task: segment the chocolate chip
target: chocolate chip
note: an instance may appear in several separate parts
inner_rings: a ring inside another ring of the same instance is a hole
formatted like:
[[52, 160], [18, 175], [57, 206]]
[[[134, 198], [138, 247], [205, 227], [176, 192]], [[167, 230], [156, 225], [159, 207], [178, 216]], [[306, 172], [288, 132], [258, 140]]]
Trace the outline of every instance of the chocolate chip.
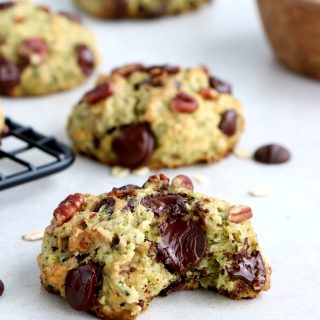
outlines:
[[112, 214], [114, 210], [114, 207], [116, 202], [114, 198], [110, 197], [106, 197], [99, 201], [93, 210], [93, 212], [99, 212], [102, 207], [104, 207], [104, 212], [105, 210], [108, 214]]
[[179, 93], [171, 100], [170, 105], [171, 109], [176, 112], [188, 113], [192, 113], [196, 111], [198, 108], [198, 102], [191, 96], [185, 93]]
[[171, 283], [169, 286], [164, 289], [160, 291], [159, 296], [163, 297], [167, 296], [171, 293], [182, 290], [185, 288], [185, 283], [184, 283], [180, 281], [178, 281]]
[[3, 284], [2, 280], [0, 280], [0, 295], [1, 297], [3, 293], [5, 288], [4, 286], [4, 282]]
[[113, 91], [111, 85], [108, 83], [102, 83], [91, 90], [84, 95], [84, 100], [89, 104], [95, 104], [107, 98], [113, 94]]
[[128, 5], [127, 0], [114, 0], [114, 18], [119, 19], [126, 17], [128, 10]]
[[260, 147], [254, 154], [254, 160], [255, 160], [262, 163], [269, 164], [279, 164], [284, 163], [289, 161], [291, 157], [290, 152], [284, 147], [280, 145], [274, 144], [271, 144]]
[[72, 13], [64, 11], [59, 11], [61, 12], [57, 12], [61, 15], [65, 17], [69, 20], [76, 23], [81, 24], [82, 20], [81, 22], [81, 17], [79, 15]]
[[230, 137], [231, 136], [235, 134], [237, 130], [237, 114], [236, 112], [232, 110], [227, 110], [229, 111], [224, 112], [221, 119], [219, 126], [219, 129], [226, 135]]
[[145, 303], [144, 300], [140, 299], [139, 298], [138, 305], [143, 309]]
[[6, 9], [11, 7], [15, 5], [16, 4], [12, 1], [6, 1], [8, 2], [4, 2], [0, 3], [0, 10]]
[[162, 241], [158, 246], [158, 251], [168, 269], [182, 274], [186, 273], [189, 270], [199, 264], [206, 251], [207, 245], [207, 241], [204, 233], [200, 225], [196, 222], [192, 220], [185, 221], [181, 220], [176, 221], [172, 220], [169, 220], [165, 223], [159, 229]]
[[20, 80], [20, 73], [19, 69], [16, 64], [13, 63], [9, 61], [5, 58], [0, 56], [0, 94], [9, 94], [13, 90], [15, 86], [19, 84]]
[[231, 85], [222, 80], [215, 77], [210, 77], [209, 79], [209, 83], [210, 87], [216, 90], [220, 93], [227, 94], [232, 94], [232, 89]]
[[174, 217], [183, 217], [189, 213], [186, 207], [185, 201], [183, 197], [179, 195], [151, 195], [145, 197], [141, 200], [141, 204], [145, 207], [150, 209], [158, 216], [162, 215], [166, 215]]
[[95, 290], [97, 285], [98, 279], [97, 270], [95, 266], [92, 262], [90, 262], [84, 265], [81, 265], [77, 268], [69, 271], [66, 277], [65, 286], [65, 290], [66, 298], [72, 308], [76, 310], [83, 311], [87, 311], [91, 309], [95, 302]]
[[179, 175], [175, 177], [174, 177], [171, 184], [175, 188], [182, 188], [187, 189], [192, 191], [194, 187], [193, 184], [192, 180], [187, 176], [183, 175]]
[[82, 71], [85, 76], [87, 76], [91, 75], [93, 71], [95, 66], [94, 55], [92, 51], [87, 45], [83, 44], [79, 44], [75, 46], [75, 49], [77, 57], [77, 62]]
[[257, 291], [262, 290], [265, 284], [266, 278], [266, 270], [264, 265], [263, 260], [259, 251], [253, 251], [251, 254], [246, 251], [238, 253], [233, 256], [234, 261], [232, 265], [228, 270], [228, 274], [231, 280], [236, 280], [238, 279], [243, 280], [253, 289]]
[[155, 140], [152, 134], [148, 128], [146, 124], [131, 124], [120, 127], [119, 131], [112, 143], [112, 148], [117, 156], [118, 162], [120, 166], [131, 168], [136, 168], [141, 166], [147, 163], [151, 156], [155, 146]]

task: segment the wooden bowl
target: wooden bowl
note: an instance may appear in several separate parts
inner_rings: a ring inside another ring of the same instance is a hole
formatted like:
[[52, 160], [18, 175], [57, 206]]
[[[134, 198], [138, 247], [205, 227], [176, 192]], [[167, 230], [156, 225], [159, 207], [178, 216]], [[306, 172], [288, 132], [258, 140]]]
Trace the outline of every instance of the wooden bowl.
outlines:
[[269, 40], [278, 59], [288, 67], [293, 70], [304, 75], [320, 80], [320, 0], [258, 0], [259, 11]]

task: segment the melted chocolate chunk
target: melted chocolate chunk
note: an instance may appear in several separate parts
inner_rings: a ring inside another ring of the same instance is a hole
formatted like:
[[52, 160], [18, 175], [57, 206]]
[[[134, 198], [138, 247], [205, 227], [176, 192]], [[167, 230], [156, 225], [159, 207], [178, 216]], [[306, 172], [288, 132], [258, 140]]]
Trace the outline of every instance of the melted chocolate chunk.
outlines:
[[151, 156], [155, 146], [155, 140], [147, 125], [145, 124], [131, 124], [120, 127], [118, 134], [113, 141], [112, 146], [113, 150], [117, 156], [119, 165], [133, 169], [141, 166], [147, 163]]
[[3, 10], [11, 7], [15, 5], [16, 4], [12, 1], [8, 1], [0, 3], [0, 10]]
[[20, 80], [20, 72], [18, 66], [5, 58], [0, 56], [0, 94], [9, 94], [13, 90], [15, 86], [19, 84]]
[[207, 245], [207, 241], [204, 232], [199, 224], [192, 220], [185, 221], [181, 220], [169, 220], [158, 229], [162, 238], [162, 242], [158, 246], [158, 251], [160, 259], [164, 262], [168, 269], [168, 270], [179, 273], [180, 275], [185, 273], [192, 268], [199, 264], [206, 251]]
[[84, 75], [87, 76], [91, 75], [95, 67], [95, 60], [94, 55], [92, 51], [87, 45], [83, 44], [79, 44], [75, 46], [75, 50], [77, 58], [77, 62]]
[[279, 164], [284, 163], [289, 161], [291, 157], [290, 153], [285, 147], [275, 144], [270, 144], [261, 147], [257, 149], [254, 155], [254, 160], [255, 160], [262, 163], [269, 164]]
[[185, 201], [183, 197], [179, 195], [159, 195], [151, 196], [153, 195], [144, 197], [141, 201], [141, 204], [147, 208], [151, 209], [154, 213], [158, 216], [165, 214], [169, 216], [176, 217], [183, 217], [189, 213], [186, 207]]
[[229, 110], [223, 113], [221, 121], [219, 125], [219, 129], [226, 135], [230, 137], [231, 136], [232, 136], [236, 133], [237, 129], [237, 114], [236, 112], [232, 110]]
[[1, 279], [0, 282], [0, 295], [1, 297], [4, 291], [4, 285]]
[[102, 207], [104, 207], [104, 209], [108, 214], [112, 214], [114, 210], [114, 207], [116, 202], [114, 198], [110, 197], [106, 197], [98, 202], [98, 203], [95, 207], [93, 211], [94, 212], [99, 212]]
[[72, 308], [76, 310], [83, 311], [89, 311], [95, 303], [96, 297], [95, 291], [98, 281], [98, 270], [92, 262], [90, 262], [84, 265], [81, 265], [77, 268], [69, 271], [66, 277], [65, 286], [65, 290], [66, 298]]
[[138, 303], [141, 308], [143, 308], [145, 303], [144, 300], [140, 299]]
[[230, 269], [228, 269], [228, 274], [231, 280], [239, 280], [237, 279], [243, 280], [253, 289], [257, 291], [262, 290], [265, 284], [266, 278], [266, 270], [264, 265], [263, 260], [259, 251], [253, 251], [251, 254], [245, 251], [244, 252], [236, 254], [232, 257], [234, 261]]
[[114, 18], [119, 19], [126, 17], [128, 9], [128, 5], [127, 0], [113, 0], [114, 2]]
[[222, 80], [215, 77], [210, 77], [209, 80], [210, 87], [216, 90], [220, 93], [227, 94], [232, 94], [232, 89], [231, 85]]

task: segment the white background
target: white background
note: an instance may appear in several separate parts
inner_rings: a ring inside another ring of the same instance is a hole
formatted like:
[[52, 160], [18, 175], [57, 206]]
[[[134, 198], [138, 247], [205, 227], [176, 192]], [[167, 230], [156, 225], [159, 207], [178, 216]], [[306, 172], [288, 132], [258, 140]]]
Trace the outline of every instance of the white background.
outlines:
[[[103, 22], [83, 15], [84, 21], [96, 34], [104, 57], [100, 69], [105, 72], [124, 63], [139, 61], [152, 64], [169, 63], [191, 66], [207, 64], [215, 74], [233, 83], [235, 95], [243, 102], [247, 123], [240, 145], [244, 149], [251, 151], [262, 144], [270, 142], [282, 143], [292, 151], [293, 157], [290, 163], [278, 166], [266, 166], [231, 156], [217, 164], [174, 170], [164, 170], [171, 178], [178, 173], [199, 174], [207, 177], [209, 181], [204, 185], [196, 185], [196, 189], [234, 203], [250, 204], [254, 212], [253, 222], [265, 255], [273, 268], [271, 289], [254, 300], [246, 301], [232, 301], [213, 292], [205, 291], [175, 293], [168, 297], [155, 299], [148, 310], [139, 319], [143, 320], [192, 319], [320, 319], [320, 239], [319, 233], [320, 215], [320, 159], [319, 155], [320, 99], [319, 83], [296, 75], [286, 70], [274, 60], [263, 33], [254, 0], [216, 0], [213, 4], [197, 12], [183, 16], [147, 22]], [[141, 184], [146, 177], [113, 178], [110, 174], [109, 168], [98, 163], [79, 157], [74, 165], [66, 171], [35, 182], [0, 192], [0, 278], [4, 281], [6, 288], [0, 300], [0, 320], [19, 319], [46, 320], [91, 319], [91, 315], [73, 311], [64, 300], [41, 289], [36, 258], [40, 250], [40, 242], [33, 243], [21, 241], [21, 236], [34, 229], [42, 229], [49, 223], [54, 208], [66, 195], [76, 192], [103, 193], [113, 187], [129, 183]], [[66, 121], [72, 106], [94, 82], [93, 78], [86, 84], [71, 91], [42, 98], [3, 100], [6, 114], [14, 120], [29, 125], [46, 134], [55, 136], [68, 143], [65, 131]], [[247, 192], [256, 185], [271, 185], [273, 192], [271, 196], [264, 198], [253, 198]], [[49, 1], [35, 1], [49, 3], [56, 9], [75, 10], [69, 1]]]

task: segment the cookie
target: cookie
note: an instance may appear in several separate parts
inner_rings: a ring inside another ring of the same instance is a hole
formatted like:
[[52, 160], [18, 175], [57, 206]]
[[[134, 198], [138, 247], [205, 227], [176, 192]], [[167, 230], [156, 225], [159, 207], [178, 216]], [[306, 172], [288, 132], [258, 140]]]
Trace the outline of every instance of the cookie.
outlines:
[[83, 82], [93, 72], [98, 60], [95, 40], [93, 34], [79, 23], [78, 19], [67, 13], [54, 14], [48, 7], [37, 6], [25, 1], [15, 3], [10, 1], [0, 3], [0, 95], [15, 96], [32, 96], [43, 95], [69, 89]]
[[146, 166], [152, 168], [185, 166], [200, 162], [211, 162], [221, 159], [231, 152], [242, 134], [244, 122], [241, 105], [231, 94], [231, 87], [226, 83], [211, 76], [206, 68], [201, 67], [188, 69], [172, 66], [154, 66], [148, 67], [139, 64], [125, 66], [115, 70], [108, 76], [99, 79], [96, 87], [87, 93], [75, 107], [69, 119], [68, 128], [68, 134], [72, 141], [75, 151], [92, 157], [104, 163], [131, 168]]
[[210, 2], [210, 0], [94, 0], [90, 1], [82, 0], [74, 0], [78, 6], [92, 15], [102, 18], [112, 19], [133, 18], [140, 18], [144, 19], [149, 18], [155, 18], [170, 15], [174, 15], [193, 10], [206, 3]]
[[249, 220], [252, 216], [252, 211], [248, 206], [240, 205], [233, 206], [224, 201], [209, 197], [193, 191], [192, 181], [186, 176], [181, 175], [174, 178], [171, 183], [164, 174], [151, 176], [142, 187], [128, 185], [97, 196], [77, 193], [69, 196], [55, 209], [53, 219], [46, 229], [42, 246], [42, 251], [38, 258], [41, 274], [41, 282], [48, 291], [64, 296], [74, 310], [91, 311], [103, 319], [134, 319], [142, 310], [146, 309], [154, 297], [167, 295], [177, 290], [202, 288], [215, 290], [222, 294], [234, 299], [255, 298], [261, 291], [269, 289], [271, 269], [262, 254], [255, 234]]

